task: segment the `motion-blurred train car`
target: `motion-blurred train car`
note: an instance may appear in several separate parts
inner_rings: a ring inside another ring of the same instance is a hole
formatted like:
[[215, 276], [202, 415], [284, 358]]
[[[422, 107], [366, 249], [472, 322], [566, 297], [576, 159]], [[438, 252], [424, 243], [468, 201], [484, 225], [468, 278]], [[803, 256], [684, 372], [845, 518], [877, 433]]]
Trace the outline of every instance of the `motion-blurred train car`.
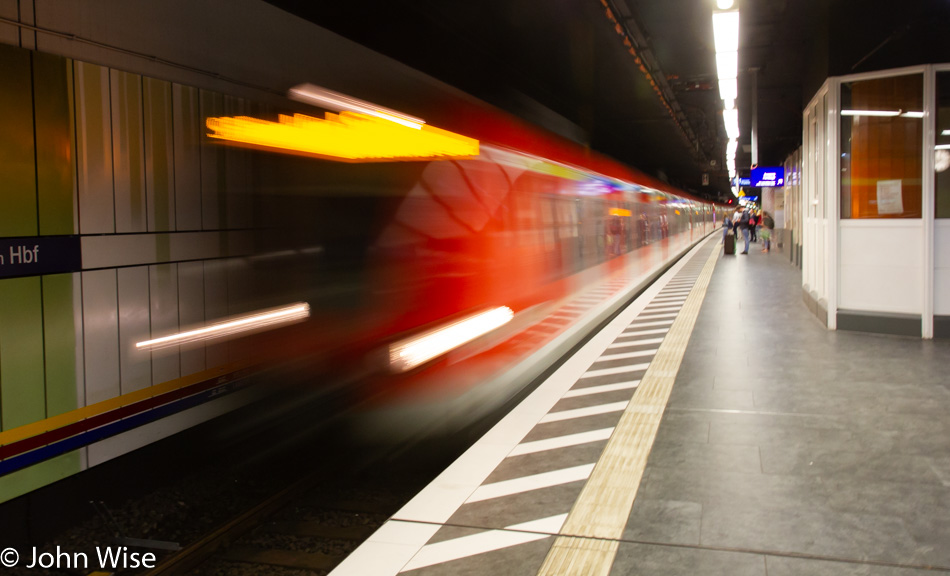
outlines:
[[[399, 64], [258, 1], [141, 3], [83, 0], [67, 4], [32, 2], [29, 15], [0, 13], [0, 172], [5, 204], [0, 213], [0, 503], [242, 406], [278, 388], [274, 374], [293, 374], [312, 388], [345, 381], [368, 430], [402, 436], [463, 426], [509, 399], [666, 265], [713, 230], [717, 208], [503, 113]], [[330, 87], [316, 100], [289, 91], [307, 81]], [[270, 135], [248, 135], [253, 126]]]

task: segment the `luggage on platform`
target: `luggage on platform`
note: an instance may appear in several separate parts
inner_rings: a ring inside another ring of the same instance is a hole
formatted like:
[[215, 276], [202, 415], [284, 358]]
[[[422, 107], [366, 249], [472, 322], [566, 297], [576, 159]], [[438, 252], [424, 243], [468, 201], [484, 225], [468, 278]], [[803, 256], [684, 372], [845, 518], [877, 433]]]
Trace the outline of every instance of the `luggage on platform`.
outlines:
[[736, 239], [734, 235], [726, 234], [724, 241], [724, 254], [729, 255], [735, 255], [735, 243]]

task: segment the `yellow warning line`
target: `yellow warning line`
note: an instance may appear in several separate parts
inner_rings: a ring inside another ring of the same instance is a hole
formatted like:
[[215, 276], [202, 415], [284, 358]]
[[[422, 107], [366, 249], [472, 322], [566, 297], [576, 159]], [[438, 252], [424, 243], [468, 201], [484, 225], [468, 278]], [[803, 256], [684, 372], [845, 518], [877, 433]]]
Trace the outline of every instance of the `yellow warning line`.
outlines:
[[719, 255], [719, 250], [713, 250], [679, 314], [662, 343], [583, 489], [539, 571], [539, 576], [570, 575], [605, 576], [609, 573], [632, 508], [660, 422]]

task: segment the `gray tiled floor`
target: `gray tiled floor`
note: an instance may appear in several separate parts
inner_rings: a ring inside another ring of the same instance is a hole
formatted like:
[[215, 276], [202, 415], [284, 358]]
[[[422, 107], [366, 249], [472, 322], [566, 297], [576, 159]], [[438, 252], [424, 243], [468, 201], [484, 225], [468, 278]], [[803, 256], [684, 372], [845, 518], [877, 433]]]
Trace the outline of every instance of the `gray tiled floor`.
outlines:
[[950, 342], [826, 331], [801, 302], [800, 273], [780, 254], [762, 255], [754, 244], [750, 255], [722, 257], [715, 271], [654, 446], [612, 574], [811, 574], [906, 576], [950, 571]]

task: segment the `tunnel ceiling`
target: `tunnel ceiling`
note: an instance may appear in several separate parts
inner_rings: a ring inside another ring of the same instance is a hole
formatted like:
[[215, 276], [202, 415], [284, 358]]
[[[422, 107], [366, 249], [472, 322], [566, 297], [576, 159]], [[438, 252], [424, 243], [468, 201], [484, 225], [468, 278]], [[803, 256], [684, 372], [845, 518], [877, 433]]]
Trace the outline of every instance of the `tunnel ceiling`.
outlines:
[[[711, 16], [714, 0], [363, 0], [359, 2], [313, 2], [301, 0], [270, 0], [271, 4], [393, 58], [504, 109], [683, 188], [709, 197], [728, 192], [724, 163], [725, 136], [718, 93]], [[741, 15], [739, 65], [740, 146], [737, 162], [740, 172], [750, 164], [753, 88], [756, 84], [760, 165], [777, 165], [801, 144], [803, 107], [828, 76], [921, 63], [949, 61], [947, 30], [950, 25], [950, 3], [946, 0], [910, 0], [900, 3], [864, 0], [737, 0]], [[703, 173], [709, 174], [710, 186], [703, 186]]]

